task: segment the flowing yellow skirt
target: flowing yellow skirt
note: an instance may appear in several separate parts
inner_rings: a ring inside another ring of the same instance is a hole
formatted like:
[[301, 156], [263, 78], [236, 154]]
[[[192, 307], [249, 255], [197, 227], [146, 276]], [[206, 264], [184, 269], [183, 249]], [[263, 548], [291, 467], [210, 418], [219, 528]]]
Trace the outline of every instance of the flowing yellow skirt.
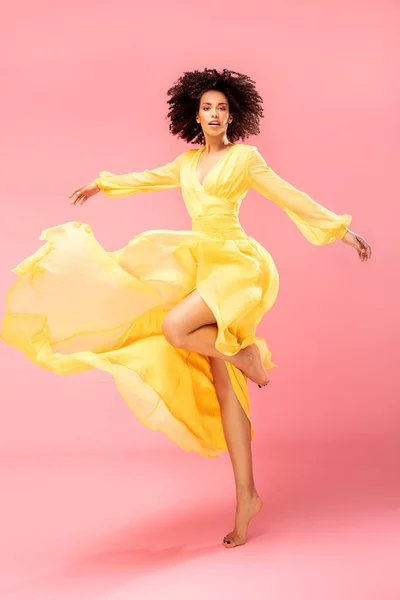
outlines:
[[[274, 303], [278, 290], [278, 274], [270, 254], [253, 238], [241, 235], [234, 239], [226, 239], [197, 231], [152, 230], [139, 234], [120, 250], [109, 253], [98, 243], [89, 225], [78, 222], [70, 222], [44, 231], [39, 238], [47, 242], [13, 270], [19, 277], [7, 295], [7, 306], [2, 325], [1, 339], [21, 351], [37, 365], [62, 375], [74, 374], [94, 367], [111, 373], [121, 394], [141, 422], [152, 429], [162, 431], [182, 448], [209, 457], [215, 457], [227, 448], [209, 358], [199, 353], [173, 348], [161, 333], [164, 315], [196, 288], [213, 313], [218, 327], [216, 348], [228, 356], [253, 343], [257, 343], [266, 370], [276, 366], [271, 360], [271, 354], [264, 339], [256, 337], [255, 330], [263, 315]], [[226, 362], [230, 379], [240, 403], [250, 420], [250, 405], [246, 376], [230, 363]]]

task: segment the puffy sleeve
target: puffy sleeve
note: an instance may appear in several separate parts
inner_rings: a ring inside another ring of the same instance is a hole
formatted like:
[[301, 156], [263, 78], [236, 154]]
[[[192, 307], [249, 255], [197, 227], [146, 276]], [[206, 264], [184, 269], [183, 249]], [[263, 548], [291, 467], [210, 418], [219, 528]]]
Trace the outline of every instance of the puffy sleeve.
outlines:
[[309, 197], [306, 193], [299, 190], [278, 176], [267, 164], [257, 148], [253, 146], [248, 156], [247, 171], [249, 186], [281, 207], [294, 222], [306, 239], [316, 245], [320, 245], [332, 243], [337, 239], [342, 239], [347, 231], [353, 217], [348, 214], [338, 215], [319, 204]]
[[134, 172], [120, 175], [116, 175], [107, 171], [101, 171], [98, 178], [94, 179], [97, 185], [107, 196], [123, 196], [145, 192], [155, 191], [180, 187], [180, 173], [182, 161], [185, 153], [184, 151], [172, 161], [160, 167], [150, 170], [145, 170], [141, 172]]

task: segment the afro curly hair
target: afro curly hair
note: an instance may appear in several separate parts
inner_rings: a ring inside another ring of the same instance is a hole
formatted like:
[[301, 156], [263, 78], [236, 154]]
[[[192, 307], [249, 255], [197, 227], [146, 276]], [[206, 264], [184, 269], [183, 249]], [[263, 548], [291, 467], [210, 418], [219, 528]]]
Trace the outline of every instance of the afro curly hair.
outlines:
[[198, 111], [202, 94], [210, 90], [217, 90], [225, 94], [228, 100], [230, 113], [235, 116], [229, 127], [228, 134], [229, 140], [233, 143], [240, 139], [244, 140], [251, 135], [260, 134], [259, 121], [263, 116], [262, 99], [255, 87], [255, 82], [248, 76], [225, 68], [221, 73], [215, 69], [206, 68], [202, 71], [197, 70], [185, 72], [172, 87], [168, 90], [167, 95], [172, 97], [168, 99], [169, 109], [167, 117], [170, 121], [169, 128], [171, 133], [188, 142], [204, 145], [205, 139], [201, 126], [196, 120], [196, 115]]

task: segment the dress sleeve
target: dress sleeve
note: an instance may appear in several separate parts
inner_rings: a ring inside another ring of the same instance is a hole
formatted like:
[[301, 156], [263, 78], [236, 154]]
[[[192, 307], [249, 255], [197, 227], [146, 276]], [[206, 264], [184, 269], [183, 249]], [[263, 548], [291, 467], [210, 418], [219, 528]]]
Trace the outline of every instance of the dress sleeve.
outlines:
[[256, 147], [252, 147], [248, 160], [247, 172], [249, 183], [249, 187], [253, 188], [262, 195], [271, 200], [281, 207], [294, 222], [306, 239], [315, 245], [320, 245], [332, 243], [337, 239], [342, 239], [347, 231], [352, 219], [351, 215], [347, 214], [339, 215], [327, 209], [310, 198], [306, 193], [299, 190], [281, 178], [268, 166]]
[[134, 172], [120, 175], [116, 175], [107, 171], [101, 171], [98, 178], [95, 179], [96, 184], [106, 195], [111, 197], [118, 196], [123, 196], [135, 194], [142, 192], [149, 192], [180, 187], [180, 173], [183, 157], [185, 153], [183, 152], [172, 161], [160, 167], [150, 170], [145, 170], [141, 172]]

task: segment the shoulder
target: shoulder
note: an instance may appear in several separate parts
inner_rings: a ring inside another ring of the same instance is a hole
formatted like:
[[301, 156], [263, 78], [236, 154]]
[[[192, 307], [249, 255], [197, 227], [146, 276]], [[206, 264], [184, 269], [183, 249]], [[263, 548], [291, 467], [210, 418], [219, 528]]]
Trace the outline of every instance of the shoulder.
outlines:
[[191, 156], [197, 152], [202, 147], [198, 147], [194, 148], [190, 148], [182, 151], [184, 152], [181, 153], [182, 157], [184, 155]]
[[257, 149], [257, 146], [252, 145], [243, 143], [238, 143], [235, 145], [239, 146], [243, 147], [243, 148], [248, 150], [249, 152], [252, 149]]
[[199, 148], [189, 148], [191, 149], [183, 150], [175, 159], [180, 161], [178, 162], [183, 162], [186, 160], [190, 160], [194, 155], [194, 154], [198, 152]]
[[258, 148], [257, 146], [243, 143], [237, 144], [236, 145], [240, 148], [242, 152], [246, 157], [250, 157], [254, 152], [258, 152]]
[[181, 168], [185, 163], [190, 161], [193, 156], [193, 154], [198, 150], [194, 149], [189, 149], [181, 152], [170, 159], [170, 164], [174, 166], [176, 168]]
[[240, 154], [243, 159], [244, 163], [246, 169], [248, 169], [250, 161], [251, 163], [257, 155], [258, 158], [259, 154], [258, 147], [254, 145], [248, 144], [243, 144], [236, 144], [241, 147], [239, 151]]
[[191, 148], [183, 151], [182, 154], [183, 155], [192, 155], [198, 151], [201, 147], [196, 147], [198, 148]]

